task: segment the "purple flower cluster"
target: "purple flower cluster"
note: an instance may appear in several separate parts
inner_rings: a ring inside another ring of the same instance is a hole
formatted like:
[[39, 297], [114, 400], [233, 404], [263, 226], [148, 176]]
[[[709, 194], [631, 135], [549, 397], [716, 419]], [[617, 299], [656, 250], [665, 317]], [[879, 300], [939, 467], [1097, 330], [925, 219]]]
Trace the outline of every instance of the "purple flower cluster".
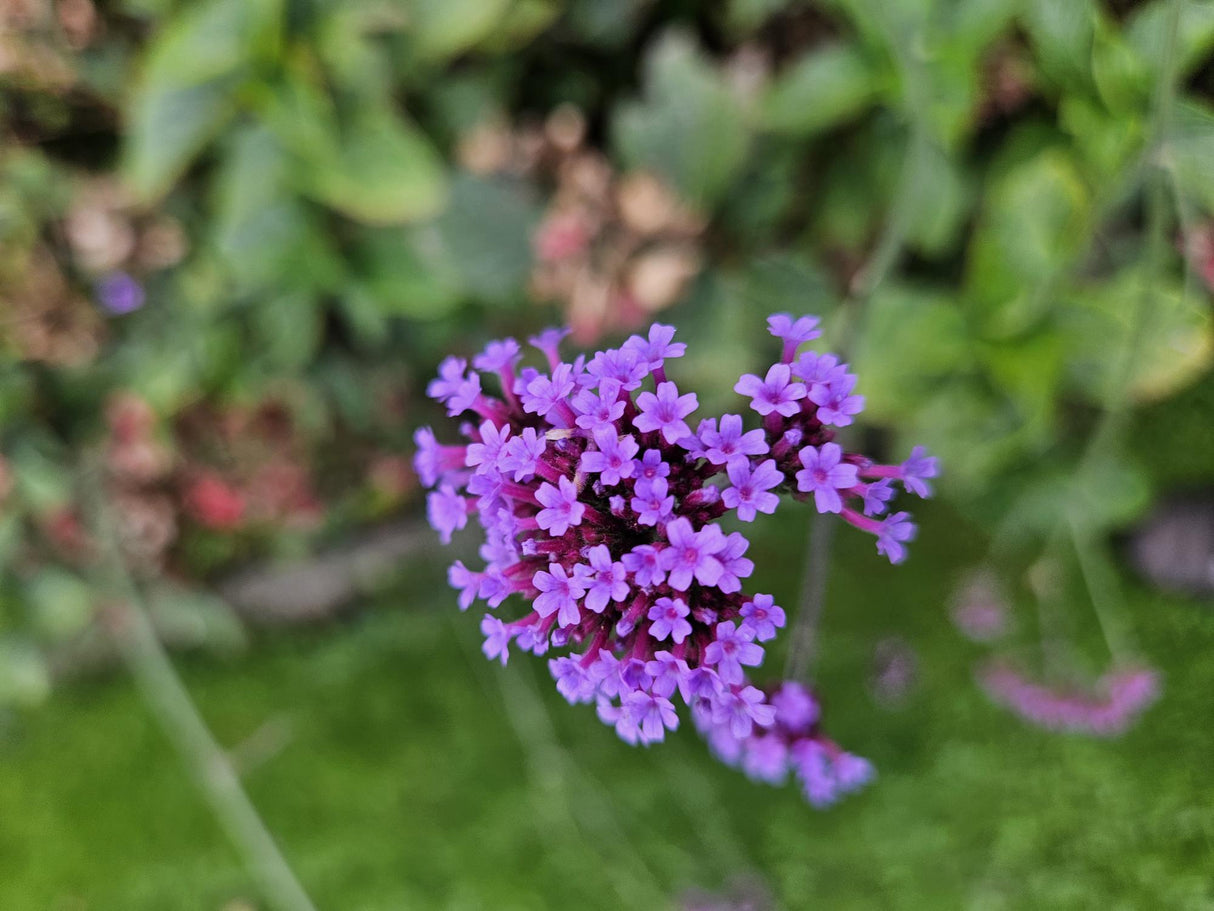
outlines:
[[844, 751], [820, 733], [820, 706], [808, 689], [796, 682], [786, 681], [767, 697], [773, 719], [765, 728], [747, 730], [728, 719], [722, 720], [707, 712], [693, 708], [693, 719], [715, 754], [728, 765], [741, 768], [752, 780], [778, 785], [784, 784], [791, 774], [799, 784], [807, 800], [815, 807], [825, 807], [868, 783], [875, 774], [869, 761]]
[[[768, 320], [772, 334], [783, 341], [782, 359], [764, 374], [743, 376], [735, 386], [762, 420], [750, 430], [738, 413], [692, 422], [699, 401], [666, 377], [666, 362], [685, 353], [671, 327], [658, 324], [616, 348], [565, 362], [557, 351], [563, 332], [551, 329], [530, 341], [546, 359], [545, 369], [521, 366], [522, 349], [512, 338], [492, 343], [471, 363], [497, 379], [486, 382], [462, 358], [448, 357], [427, 390], [455, 418], [467, 416], [464, 446], [441, 446], [428, 427], [417, 431], [415, 465], [428, 494], [428, 516], [445, 543], [475, 515], [484, 533], [481, 570], [456, 562], [448, 573], [463, 610], [478, 598], [495, 610], [512, 594], [519, 594], [530, 610], [512, 621], [487, 613], [482, 622], [485, 655], [505, 663], [511, 647], [539, 655], [568, 647], [569, 653], [548, 660], [559, 691], [572, 703], [596, 703], [599, 717], [629, 743], [653, 744], [679, 725], [675, 698], [695, 711], [698, 723], [725, 726], [739, 742], [778, 725], [776, 707], [746, 676], [764, 660], [764, 648], [786, 621], [771, 595], [744, 593], [743, 582], [754, 571], [747, 538], [718, 524], [729, 513], [744, 523], [774, 511], [783, 493], [815, 505], [876, 536], [878, 552], [899, 563], [915, 529], [906, 512], [885, 514], [896, 484], [927, 497], [937, 464], [917, 447], [902, 465], [879, 465], [834, 443], [835, 427], [845, 426], [862, 407], [853, 375], [831, 355], [797, 351], [817, 334], [815, 318], [777, 315]], [[802, 736], [803, 771], [823, 757], [806, 786], [812, 800], [861, 777], [852, 758], [842, 760], [818, 738]], [[501, 388], [498, 397], [484, 391], [490, 383]]]
[[980, 682], [990, 698], [1034, 725], [1050, 730], [1109, 737], [1123, 734], [1142, 712], [1155, 702], [1161, 692], [1158, 673], [1150, 668], [1130, 666], [1115, 668], [1100, 676], [1091, 690], [1053, 688], [1029, 678], [1010, 664], [996, 660], [983, 668], [979, 675]]

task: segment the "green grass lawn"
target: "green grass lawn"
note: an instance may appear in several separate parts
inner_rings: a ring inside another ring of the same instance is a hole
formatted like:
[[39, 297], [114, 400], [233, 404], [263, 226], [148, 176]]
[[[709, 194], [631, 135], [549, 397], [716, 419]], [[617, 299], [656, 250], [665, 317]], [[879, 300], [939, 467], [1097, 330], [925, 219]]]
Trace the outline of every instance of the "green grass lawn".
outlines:
[[[1214, 612], [1206, 605], [1130, 590], [1141, 647], [1167, 674], [1164, 698], [1127, 737], [1110, 742], [1051, 735], [1024, 726], [985, 700], [970, 680], [980, 650], [962, 640], [947, 622], [945, 604], [957, 570], [978, 555], [972, 535], [938, 507], [924, 511], [924, 528], [907, 565], [888, 568], [860, 534], [840, 534], [817, 674], [827, 705], [827, 725], [841, 743], [874, 760], [881, 776], [869, 790], [824, 813], [811, 810], [793, 790], [758, 786], [712, 760], [691, 729], [650, 750], [626, 747], [584, 707], [568, 707], [555, 693], [540, 661], [516, 659], [504, 670], [479, 655], [476, 617], [459, 615], [437, 565], [412, 566], [397, 587], [340, 628], [275, 636], [238, 661], [179, 658], [188, 685], [222, 742], [236, 745], [267, 724], [286, 734], [281, 745], [246, 770], [246, 786], [306, 887], [322, 909], [654, 909], [672, 906], [688, 887], [715, 889], [740, 876], [760, 879], [784, 908], [1214, 908], [1214, 661]], [[0, 746], [0, 909], [218, 910], [239, 897], [259, 908], [255, 889], [130, 682], [118, 675], [69, 687], [44, 709], [20, 720]], [[894, 634], [916, 649], [920, 681], [901, 710], [882, 709], [869, 694], [866, 679], [875, 640]], [[756, 541], [761, 567], [756, 586], [795, 603], [803, 519], [790, 509]]]

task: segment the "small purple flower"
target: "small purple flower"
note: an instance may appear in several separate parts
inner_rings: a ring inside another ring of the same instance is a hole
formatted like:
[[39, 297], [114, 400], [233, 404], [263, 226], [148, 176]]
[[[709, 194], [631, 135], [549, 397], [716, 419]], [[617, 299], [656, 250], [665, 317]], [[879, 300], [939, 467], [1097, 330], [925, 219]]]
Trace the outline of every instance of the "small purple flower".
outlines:
[[715, 422], [699, 435], [705, 451], [704, 455], [713, 464], [724, 465], [748, 461], [747, 457], [767, 454], [768, 448], [763, 429], [757, 429], [742, 433], [743, 422], [740, 415], [727, 414], [721, 417], [718, 428]]
[[547, 531], [554, 536], [564, 535], [570, 526], [575, 526], [581, 523], [585, 510], [584, 505], [578, 501], [578, 493], [574, 484], [566, 477], [562, 476], [558, 480], [559, 487], [546, 482], [542, 484], [536, 494], [536, 498], [544, 508], [540, 510], [536, 517], [539, 527]]
[[819, 354], [808, 350], [791, 366], [792, 374], [803, 380], [810, 388], [815, 384], [831, 384], [843, 378], [847, 372], [847, 365], [839, 362], [838, 358], [831, 354]]
[[670, 698], [681, 685], [685, 676], [689, 673], [687, 662], [674, 656], [670, 651], [661, 650], [654, 653], [654, 658], [646, 664], [646, 672], [652, 677], [651, 691], [657, 695]]
[[532, 583], [539, 593], [534, 603], [535, 611], [540, 617], [546, 618], [557, 612], [557, 624], [562, 627], [574, 625], [580, 620], [580, 613], [577, 602], [586, 593], [581, 581], [577, 576], [568, 576], [564, 567], [558, 563], [549, 564], [549, 571], [537, 570], [533, 577]]
[[589, 562], [590, 571], [584, 582], [587, 591], [584, 605], [590, 610], [601, 614], [610, 602], [622, 602], [627, 598], [629, 587], [627, 580], [627, 572], [623, 563], [612, 560], [609, 548], [605, 545], [596, 545], [587, 551], [586, 556]]
[[637, 495], [633, 497], [630, 504], [637, 517], [638, 523], [642, 525], [655, 526], [662, 523], [672, 514], [675, 498], [668, 494], [668, 485], [665, 478], [659, 477], [652, 481], [637, 483], [635, 487]]
[[693, 392], [680, 396], [676, 385], [671, 382], [663, 382], [658, 384], [656, 395], [647, 391], [640, 393], [637, 397], [636, 404], [640, 411], [633, 421], [634, 426], [643, 433], [661, 431], [663, 437], [667, 443], [673, 445], [682, 438], [690, 435], [690, 429], [683, 419], [698, 407], [698, 398]]
[[473, 359], [473, 366], [478, 370], [494, 372], [512, 370], [514, 366], [520, 359], [520, 346], [513, 337], [489, 342], [484, 351]]
[[548, 361], [553, 370], [560, 363], [559, 346], [562, 339], [571, 333], [569, 328], [549, 328], [528, 339], [529, 343], [543, 353]]
[[728, 464], [727, 473], [732, 486], [722, 491], [722, 501], [726, 507], [737, 511], [738, 518], [743, 521], [754, 521], [757, 512], [772, 514], [778, 505], [779, 497], [769, 491], [784, 482], [785, 477], [777, 468], [774, 460], [768, 459], [753, 469], [748, 461], [736, 461]]
[[430, 493], [427, 498], [427, 514], [430, 524], [439, 532], [442, 543], [446, 544], [450, 543], [453, 533], [465, 527], [467, 523], [468, 507], [466, 499], [458, 494], [450, 484], [443, 484], [438, 490]]
[[533, 427], [525, 427], [518, 436], [510, 438], [505, 445], [498, 463], [500, 470], [504, 473], [513, 472], [515, 481], [519, 482], [529, 479], [535, 475], [539, 461], [544, 455], [547, 445], [546, 438]]
[[467, 447], [466, 462], [467, 467], [475, 467], [483, 464], [492, 469], [496, 469], [498, 465], [504, 448], [511, 434], [511, 429], [508, 425], [498, 428], [492, 421], [483, 421], [479, 429], [481, 441], [472, 443]]
[[807, 733], [812, 725], [818, 722], [820, 715], [819, 705], [807, 688], [798, 683], [788, 681], [781, 685], [770, 701], [775, 710], [776, 720], [782, 725], [795, 733]]
[[508, 646], [513, 634], [511, 628], [503, 623], [500, 619], [489, 614], [485, 614], [481, 623], [481, 632], [486, 638], [481, 649], [489, 660], [499, 658], [502, 665], [506, 666], [508, 659]]
[[773, 734], [751, 737], [747, 742], [746, 751], [742, 759], [742, 768], [746, 775], [752, 779], [775, 785], [783, 784], [787, 777], [788, 767], [788, 749], [782, 738]]
[[656, 323], [651, 325], [647, 340], [635, 334], [624, 344], [623, 349], [634, 351], [640, 361], [646, 363], [651, 370], [661, 368], [665, 359], [682, 357], [687, 347], [684, 343], [676, 343], [672, 341], [675, 333], [675, 327]]
[[740, 394], [751, 397], [751, 407], [761, 415], [766, 416], [775, 412], [787, 417], [797, 414], [800, 409], [798, 401], [806, 396], [807, 390], [803, 383], [790, 381], [790, 367], [786, 364], [775, 364], [768, 371], [765, 378], [761, 380], [756, 374], [744, 374], [735, 385], [734, 390]]
[[598, 449], [585, 451], [581, 457], [580, 466], [583, 471], [590, 473], [599, 473], [601, 483], [606, 486], [618, 485], [622, 479], [632, 477], [635, 468], [633, 460], [639, 450], [639, 445], [631, 435], [619, 437], [614, 427], [609, 424], [595, 429], [593, 436]]
[[789, 313], [774, 314], [768, 318], [769, 333], [785, 342], [781, 356], [784, 363], [790, 363], [796, 355], [796, 349], [802, 344], [818, 337], [822, 334], [817, 328], [819, 321], [815, 316], [804, 316], [794, 320]]
[[740, 532], [733, 532], [725, 538], [724, 548], [718, 555], [723, 567], [722, 574], [716, 585], [723, 592], [730, 594], [740, 591], [741, 587], [740, 579], [750, 576], [754, 569], [754, 562], [743, 556], [749, 546], [749, 541]]
[[649, 693], [637, 691], [624, 696], [622, 707], [629, 713], [631, 723], [637, 727], [640, 742], [646, 744], [663, 741], [666, 730], [676, 730], [678, 726], [678, 717], [673, 705], [667, 698]]
[[735, 627], [731, 622], [723, 622], [716, 625], [715, 640], [707, 646], [704, 652], [704, 659], [707, 664], [715, 665], [717, 673], [724, 683], [738, 685], [743, 684], [744, 676], [741, 665], [756, 666], [762, 663], [764, 650], [752, 641], [752, 632], [744, 627]]
[[727, 724], [734, 737], [741, 739], [749, 738], [755, 725], [762, 727], [768, 727], [774, 723], [774, 708], [765, 702], [764, 694], [756, 687], [747, 686], [736, 692], [724, 693], [714, 706], [714, 721], [718, 724]]
[[662, 583], [665, 579], [665, 572], [662, 566], [661, 551], [652, 545], [637, 545], [629, 552], [622, 555], [621, 561], [628, 572], [633, 574], [635, 584], [642, 587], [651, 587]]
[[[669, 546], [662, 551], [662, 565], [669, 575], [667, 582], [675, 591], [686, 591], [689, 587], [693, 577], [703, 585], [715, 585], [722, 574], [722, 564], [716, 557], [724, 548], [725, 543], [718, 528], [714, 525], [707, 526], [699, 532], [694, 532], [688, 519], [680, 517], [668, 523], [665, 530]], [[709, 532], [710, 528], [716, 532], [715, 537]]]
[[816, 507], [821, 513], [839, 513], [842, 509], [842, 500], [837, 491], [854, 487], [858, 480], [856, 465], [841, 462], [843, 454], [842, 448], [836, 443], [825, 443], [819, 448], [809, 446], [800, 450], [799, 459], [804, 468], [796, 473], [797, 484], [800, 491], [814, 494]]
[[642, 481], [651, 481], [659, 477], [664, 478], [670, 476], [670, 465], [662, 459], [662, 453], [655, 449], [647, 449], [636, 466], [635, 471], [638, 484]]
[[863, 492], [863, 510], [866, 515], [872, 516], [879, 515], [885, 512], [887, 508], [886, 503], [896, 495], [892, 483], [888, 478], [882, 478], [865, 485]]
[[594, 432], [601, 428], [608, 428], [614, 431], [616, 422], [622, 417], [625, 410], [625, 402], [620, 396], [620, 386], [618, 381], [606, 379], [601, 382], [599, 395], [585, 389], [578, 393], [573, 402], [573, 406], [578, 415], [575, 422], [578, 427]]
[[901, 511], [891, 515], [882, 521], [877, 540], [877, 552], [888, 557], [891, 563], [898, 564], [905, 559], [906, 553], [904, 543], [914, 539], [916, 527], [910, 519], [908, 512]]
[[141, 308], [145, 301], [145, 292], [139, 282], [126, 272], [118, 271], [105, 276], [97, 284], [97, 298], [102, 308], [112, 316], [126, 315]]
[[932, 488], [926, 480], [938, 476], [938, 461], [936, 457], [927, 456], [924, 446], [915, 446], [912, 450], [910, 457], [901, 465], [901, 476], [905, 489], [923, 498], [930, 497], [932, 493]]
[[618, 387], [630, 392], [638, 388], [649, 371], [647, 363], [640, 359], [635, 350], [621, 349], [610, 349], [596, 354], [586, 366], [587, 379], [600, 385], [607, 381], [618, 383]]
[[681, 644], [692, 631], [692, 625], [685, 619], [691, 611], [681, 598], [662, 597], [657, 599], [646, 615], [651, 622], [649, 634], [658, 641], [664, 640], [669, 636], [675, 644]]
[[460, 590], [458, 602], [460, 610], [466, 610], [477, 596], [482, 582], [482, 574], [469, 570], [461, 561], [457, 560], [448, 569], [448, 582], [451, 587]]
[[846, 374], [828, 383], [816, 383], [811, 386], [808, 397], [818, 407], [817, 417], [823, 424], [843, 427], [852, 424], [852, 416], [861, 412], [864, 406], [864, 397], [850, 394], [856, 383], [856, 377], [851, 374]]
[[561, 363], [553, 369], [552, 378], [540, 374], [528, 383], [521, 399], [525, 411], [547, 417], [553, 410], [559, 413], [568, 410], [570, 417], [573, 413], [566, 400], [575, 388], [571, 365]]
[[427, 387], [427, 396], [441, 403], [447, 403], [451, 397], [455, 395], [466, 381], [467, 360], [453, 356], [449, 356], [440, 363], [438, 377], [430, 381]]
[[569, 657], [561, 657], [549, 660], [550, 672], [557, 683], [558, 692], [571, 704], [587, 703], [593, 699], [596, 688], [587, 671], [579, 662]]
[[741, 608], [742, 626], [751, 631], [755, 640], [761, 642], [776, 638], [778, 628], [784, 628], [786, 618], [784, 610], [775, 604], [772, 595], [756, 594], [752, 600], [746, 602]]

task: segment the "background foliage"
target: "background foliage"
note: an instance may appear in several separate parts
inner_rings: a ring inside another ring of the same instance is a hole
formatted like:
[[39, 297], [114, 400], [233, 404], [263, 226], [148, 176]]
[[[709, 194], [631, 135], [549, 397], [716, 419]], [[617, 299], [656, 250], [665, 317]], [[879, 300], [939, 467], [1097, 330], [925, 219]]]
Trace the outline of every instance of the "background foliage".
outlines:
[[[733, 401], [726, 378], [753, 367], [768, 312], [819, 312], [860, 375], [873, 445], [899, 457], [916, 441], [941, 456], [946, 507], [924, 534], [926, 573], [906, 575], [907, 610], [931, 617], [901, 633], [921, 654], [924, 690], [896, 721], [854, 701], [842, 729], [898, 776], [958, 754], [957, 726], [997, 711], [950, 694], [957, 680], [939, 583], [990, 551], [1026, 604], [1043, 549], [1059, 565], [1079, 667], [1105, 663], [1072, 557], [1050, 550], [1066, 525], [1114, 572], [1107, 543], [1166, 493], [1211, 482], [1214, 253], [1214, 4], [1200, 0], [940, 0], [691, 3], [672, 0], [354, 0], [342, 4], [289, 0], [18, 1], [0, 14], [0, 707], [25, 712], [109, 652], [114, 573], [134, 578], [164, 639], [233, 653], [248, 645], [247, 623], [212, 593], [217, 580], [254, 560], [299, 558], [415, 506], [406, 453], [412, 427], [434, 418], [418, 392], [442, 355], [568, 318], [582, 343], [611, 339], [660, 313], [692, 344], [682, 374], [709, 410]], [[1112, 835], [1072, 879], [1037, 870], [1054, 837], [1068, 843], [1083, 812], [1018, 803], [986, 879], [958, 858], [947, 896], [914, 891], [928, 857], [882, 854], [890, 902], [943, 901], [994, 907], [1082, 904], [1080, 889], [1135, 887], [1145, 903], [1202, 908], [1214, 898], [1186, 876], [1212, 823], [1182, 806], [1187, 780], [1164, 797], [1168, 848], [1134, 874], [1091, 873], [1137, 847]], [[230, 671], [258, 687], [315, 660], [350, 661], [367, 727], [417, 726], [435, 750], [495, 751], [494, 742], [436, 740], [469, 705], [409, 717], [392, 695], [412, 685], [435, 691], [473, 672], [458, 659], [404, 678], [355, 666], [371, 635], [338, 630], [316, 649], [256, 641], [257, 662]], [[1150, 632], [1151, 599], [1132, 591], [1127, 626], [1147, 624], [1144, 650], [1182, 691], [1158, 715], [1183, 720], [1187, 667], [1202, 657]], [[1145, 799], [1114, 759], [1017, 735], [1032, 750], [1084, 752], [1078, 780], [1123, 792], [1100, 806], [1116, 820]], [[825, 631], [822, 651], [851, 657], [850, 678], [822, 658], [831, 684], [860, 690], [866, 651], [889, 618]], [[44, 907], [52, 895], [93, 894], [85, 862], [62, 894], [38, 858], [25, 857], [10, 904]], [[863, 812], [865, 833], [932, 818], [943, 780], [925, 797], [878, 797]], [[792, 908], [816, 887], [790, 855], [768, 852], [748, 865]], [[357, 906], [484, 906], [493, 892], [426, 890], [407, 898], [394, 881]], [[343, 747], [331, 763], [283, 775], [356, 803], [372, 797], [338, 781]], [[120, 694], [82, 710], [77, 692], [62, 712], [63, 725], [123, 725]], [[32, 783], [40, 726], [61, 723], [17, 715], [14, 769]], [[1034, 769], [973, 748], [973, 781], [1015, 783]], [[639, 780], [659, 789], [664, 759], [655, 752], [627, 776], [603, 771], [608, 802]], [[676, 860], [650, 876], [665, 897], [713, 876]], [[164, 907], [176, 872], [143, 900], [115, 893], [95, 907]], [[235, 875], [209, 887], [208, 908], [245, 888]], [[880, 752], [882, 724], [906, 741], [909, 759]], [[874, 595], [839, 585], [827, 616]], [[958, 833], [952, 820], [924, 836], [946, 852]], [[1208, 637], [1178, 606], [1168, 628]], [[224, 689], [219, 671], [197, 670], [199, 685]], [[1040, 630], [1031, 618], [1019, 624], [1018, 650]], [[953, 745], [926, 759], [924, 733]], [[394, 620], [365, 620], [395, 643]], [[470, 640], [437, 626], [445, 649]], [[751, 787], [706, 771], [733, 794]], [[329, 883], [314, 857], [303, 878]], [[434, 773], [403, 761], [398, 775]], [[702, 763], [680, 744], [677, 763]], [[847, 830], [847, 808], [827, 830]], [[797, 579], [779, 582], [791, 604]], [[933, 712], [954, 724], [920, 725]]]

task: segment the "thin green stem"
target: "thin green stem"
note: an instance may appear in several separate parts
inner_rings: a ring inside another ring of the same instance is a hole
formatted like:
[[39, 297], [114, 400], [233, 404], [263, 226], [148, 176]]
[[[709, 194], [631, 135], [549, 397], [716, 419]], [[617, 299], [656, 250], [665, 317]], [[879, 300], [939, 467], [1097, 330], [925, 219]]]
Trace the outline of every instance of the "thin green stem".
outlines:
[[1084, 535], [1076, 523], [1071, 519], [1070, 524], [1071, 536], [1081, 573], [1102, 633], [1111, 655], [1115, 661], [1122, 662], [1129, 658], [1134, 652], [1129, 631], [1125, 622], [1118, 580], [1108, 563], [1089, 536]]
[[102, 545], [107, 586], [117, 594], [118, 601], [110, 611], [109, 630], [121, 656], [153, 714], [195, 780], [214, 815], [257, 882], [267, 902], [278, 911], [315, 911], [315, 907], [292, 871], [268, 829], [249, 798], [227, 754], [210, 731], [154, 630], [141, 592], [130, 575], [118, 547], [118, 539], [96, 472], [85, 472], [85, 492]]

